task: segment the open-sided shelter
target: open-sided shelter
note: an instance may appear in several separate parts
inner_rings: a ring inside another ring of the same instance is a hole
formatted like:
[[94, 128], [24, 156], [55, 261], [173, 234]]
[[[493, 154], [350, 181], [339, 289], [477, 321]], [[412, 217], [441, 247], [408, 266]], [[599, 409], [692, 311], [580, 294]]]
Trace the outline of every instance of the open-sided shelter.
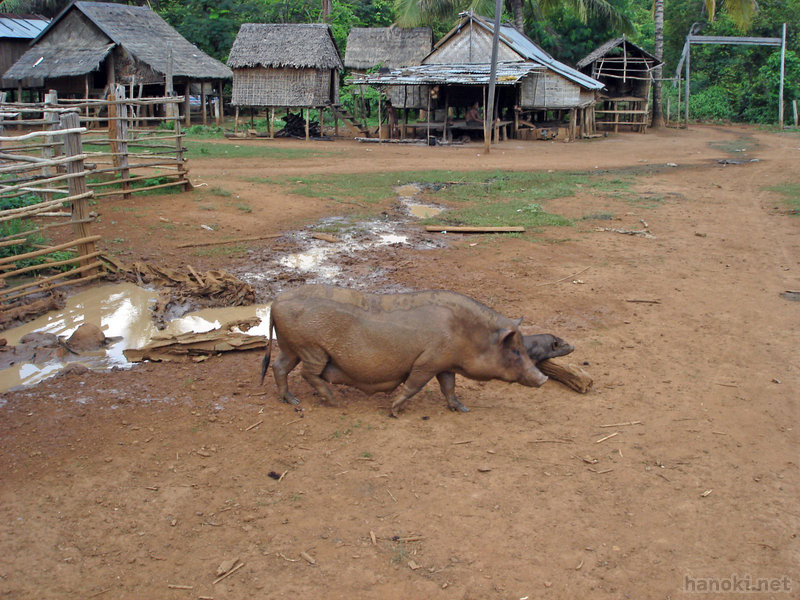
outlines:
[[[515, 135], [524, 137], [523, 129], [555, 130], [565, 114], [570, 114], [569, 136], [574, 137], [593, 131], [593, 111], [596, 94], [604, 86], [601, 82], [555, 59], [528, 38], [509, 25], [502, 24], [499, 33], [497, 90], [496, 97], [496, 111], [503, 127], [513, 122]], [[434, 110], [434, 128], [447, 129], [445, 114], [466, 109], [475, 103], [485, 104], [494, 27], [493, 21], [468, 11], [461, 14], [458, 24], [437, 43], [419, 67], [410, 67], [363, 76], [353, 81], [397, 90], [407, 88], [402, 95], [392, 91], [391, 98], [394, 107], [428, 109]], [[438, 109], [443, 117], [435, 116]], [[502, 75], [504, 67], [508, 72]]]
[[338, 102], [339, 82], [339, 73], [343, 65], [329, 26], [325, 24], [266, 24], [246, 23], [241, 26], [229, 55], [228, 64], [233, 70], [233, 86], [232, 103], [237, 106], [260, 107], [285, 107], [306, 108], [319, 107]]
[[192, 82], [216, 82], [221, 89], [221, 82], [232, 77], [230, 69], [186, 40], [157, 14], [147, 7], [79, 0], [71, 3], [40, 33], [31, 46], [5, 73], [5, 78], [18, 83], [32, 77], [42, 80], [45, 89], [55, 89], [61, 97], [96, 97], [120, 83], [129, 85], [141, 95], [157, 96], [163, 94], [169, 75], [175, 90], [186, 92], [188, 109], [188, 91]]
[[620, 126], [644, 132], [648, 123], [649, 101], [653, 69], [663, 64], [652, 55], [623, 36], [604, 43], [576, 64], [581, 71], [602, 82], [606, 88], [598, 99], [596, 124], [602, 128], [613, 128], [616, 132]]
[[[15, 15], [0, 13], [0, 76], [17, 61], [28, 48], [32, 40], [36, 38], [47, 25], [49, 20], [37, 15]], [[0, 89], [6, 89], [19, 88], [19, 82], [0, 78]], [[23, 87], [33, 87], [42, 85], [41, 81], [37, 80], [21, 81]]]

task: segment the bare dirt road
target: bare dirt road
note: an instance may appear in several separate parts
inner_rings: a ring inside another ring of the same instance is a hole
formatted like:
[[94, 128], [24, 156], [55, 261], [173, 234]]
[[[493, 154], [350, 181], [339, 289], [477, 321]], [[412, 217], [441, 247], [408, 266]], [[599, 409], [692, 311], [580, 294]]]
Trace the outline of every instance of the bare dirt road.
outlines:
[[[358, 213], [361, 207], [321, 198], [299, 198], [259, 177], [436, 169], [635, 170], [634, 184], [626, 195], [587, 192], [542, 203], [547, 211], [571, 218], [574, 224], [510, 237], [416, 235], [430, 245], [392, 244], [341, 263], [342, 272], [377, 289], [449, 288], [469, 295], [511, 317], [524, 316], [528, 330], [554, 332], [577, 347], [569, 359], [594, 376], [593, 390], [582, 396], [551, 380], [538, 390], [499, 382], [456, 382], [469, 414], [450, 413], [435, 383], [414, 398], [399, 419], [387, 419], [389, 399], [339, 388], [339, 407], [322, 406], [296, 373], [290, 379], [303, 411], [278, 403], [271, 375], [259, 386], [260, 352], [231, 353], [196, 364], [147, 363], [127, 370], [57, 378], [27, 389], [3, 394], [0, 404], [0, 592], [2, 598], [384, 598], [473, 599], [676, 598], [718, 588], [737, 598], [745, 586], [770, 585], [758, 598], [794, 598], [800, 591], [800, 442], [798, 430], [800, 304], [779, 295], [800, 288], [800, 221], [768, 186], [797, 181], [800, 137], [745, 128], [700, 127], [623, 135], [572, 144], [503, 142], [485, 157], [479, 144], [455, 147], [377, 146], [341, 141], [313, 143], [317, 157], [267, 161], [192, 159], [195, 193], [109, 201], [97, 206], [107, 249], [177, 267], [225, 268], [241, 274], [270, 267], [283, 250], [275, 240], [249, 242], [240, 254], [204, 253], [178, 246], [209, 234], [197, 226], [214, 219], [218, 235], [249, 236], [298, 230], [327, 216]], [[293, 281], [259, 283], [260, 300]], [[217, 567], [236, 558], [240, 567], [218, 582]], [[305, 141], [243, 142], [306, 149]], [[655, 237], [626, 235], [602, 229], [644, 229]], [[207, 190], [222, 187], [232, 195], [215, 201]], [[744, 164], [720, 164], [733, 157]]]

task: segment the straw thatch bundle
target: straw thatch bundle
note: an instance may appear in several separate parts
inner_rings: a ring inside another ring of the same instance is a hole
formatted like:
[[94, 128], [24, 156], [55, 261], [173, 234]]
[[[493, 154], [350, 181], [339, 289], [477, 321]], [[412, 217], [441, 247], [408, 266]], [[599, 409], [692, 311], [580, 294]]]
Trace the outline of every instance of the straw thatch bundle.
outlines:
[[385, 27], [383, 28], [352, 28], [348, 34], [344, 65], [350, 69], [365, 70], [381, 65], [391, 69], [420, 64], [423, 58], [432, 50], [432, 32], [430, 28], [426, 27], [404, 29], [396, 27]]

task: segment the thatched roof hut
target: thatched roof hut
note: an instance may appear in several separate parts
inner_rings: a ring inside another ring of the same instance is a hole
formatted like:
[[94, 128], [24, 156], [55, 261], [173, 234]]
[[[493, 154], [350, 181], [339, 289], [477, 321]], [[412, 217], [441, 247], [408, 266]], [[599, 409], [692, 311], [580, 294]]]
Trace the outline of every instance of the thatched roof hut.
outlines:
[[210, 81], [230, 78], [233, 74], [225, 65], [209, 56], [185, 39], [158, 15], [147, 7], [97, 2], [75, 1], [60, 13], [38, 36], [31, 47], [4, 75], [8, 80], [19, 81], [29, 77], [43, 78], [45, 86], [56, 89], [60, 95], [91, 93], [107, 89], [111, 83], [133, 83], [159, 86], [162, 92], [169, 66], [176, 85], [181, 81], [187, 85], [191, 81]]
[[377, 66], [381, 66], [391, 69], [421, 64], [422, 59], [429, 53], [432, 47], [432, 30], [428, 27], [409, 28], [405, 29], [397, 27], [384, 27], [382, 28], [352, 28], [348, 34], [344, 65], [349, 69], [357, 71], [364, 71]]
[[[48, 20], [38, 15], [15, 15], [0, 13], [0, 76], [17, 61], [28, 48], [30, 44], [48, 24]], [[0, 83], [0, 89], [8, 89], [17, 86], [17, 82], [1, 78]], [[27, 81], [23, 85], [41, 85], [41, 82]]]
[[232, 104], [239, 106], [278, 107], [316, 107], [338, 102], [339, 72], [343, 67], [339, 53], [330, 28], [327, 24], [266, 24], [246, 23], [241, 26], [229, 56], [228, 65], [233, 71], [233, 87]]

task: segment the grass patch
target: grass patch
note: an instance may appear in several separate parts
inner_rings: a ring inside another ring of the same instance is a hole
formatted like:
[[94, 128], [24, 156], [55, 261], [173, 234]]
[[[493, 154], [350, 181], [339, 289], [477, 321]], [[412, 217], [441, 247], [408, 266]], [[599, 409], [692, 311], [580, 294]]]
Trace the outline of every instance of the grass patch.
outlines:
[[240, 245], [233, 245], [229, 246], [220, 246], [196, 248], [193, 253], [195, 256], [202, 257], [243, 257], [247, 252], [247, 247]]
[[776, 193], [782, 196], [784, 201], [795, 216], [800, 214], [800, 183], [785, 183], [764, 188], [765, 189]]
[[232, 196], [232, 192], [220, 187], [214, 187], [209, 189], [209, 193], [216, 196], [223, 197], [228, 197]]
[[709, 142], [709, 146], [715, 149], [720, 150], [726, 153], [734, 155], [741, 155], [742, 153], [751, 152], [760, 147], [757, 141], [754, 137], [747, 135], [743, 135], [734, 140], [724, 141]]
[[186, 138], [185, 143], [186, 152], [190, 158], [234, 158], [238, 159], [265, 158], [276, 160], [291, 160], [320, 157], [327, 153], [317, 150], [266, 146], [230, 141], [212, 141]]
[[[548, 200], [572, 197], [582, 191], [611, 195], [620, 194], [630, 201], [639, 200], [630, 190], [635, 178], [629, 174], [600, 174], [588, 172], [557, 173], [535, 172], [472, 171], [468, 172], [439, 170], [402, 172], [273, 177], [252, 181], [282, 186], [290, 193], [310, 198], [321, 198], [348, 204], [356, 204], [374, 212], [378, 205], [396, 199], [395, 187], [413, 183], [422, 185], [428, 198], [435, 194], [435, 201], [451, 204], [451, 208], [434, 218], [420, 221], [426, 223], [480, 226], [520, 225], [531, 228], [572, 225], [569, 219], [546, 212], [544, 202]], [[326, 223], [320, 231], [336, 234], [341, 230], [341, 223]]]

